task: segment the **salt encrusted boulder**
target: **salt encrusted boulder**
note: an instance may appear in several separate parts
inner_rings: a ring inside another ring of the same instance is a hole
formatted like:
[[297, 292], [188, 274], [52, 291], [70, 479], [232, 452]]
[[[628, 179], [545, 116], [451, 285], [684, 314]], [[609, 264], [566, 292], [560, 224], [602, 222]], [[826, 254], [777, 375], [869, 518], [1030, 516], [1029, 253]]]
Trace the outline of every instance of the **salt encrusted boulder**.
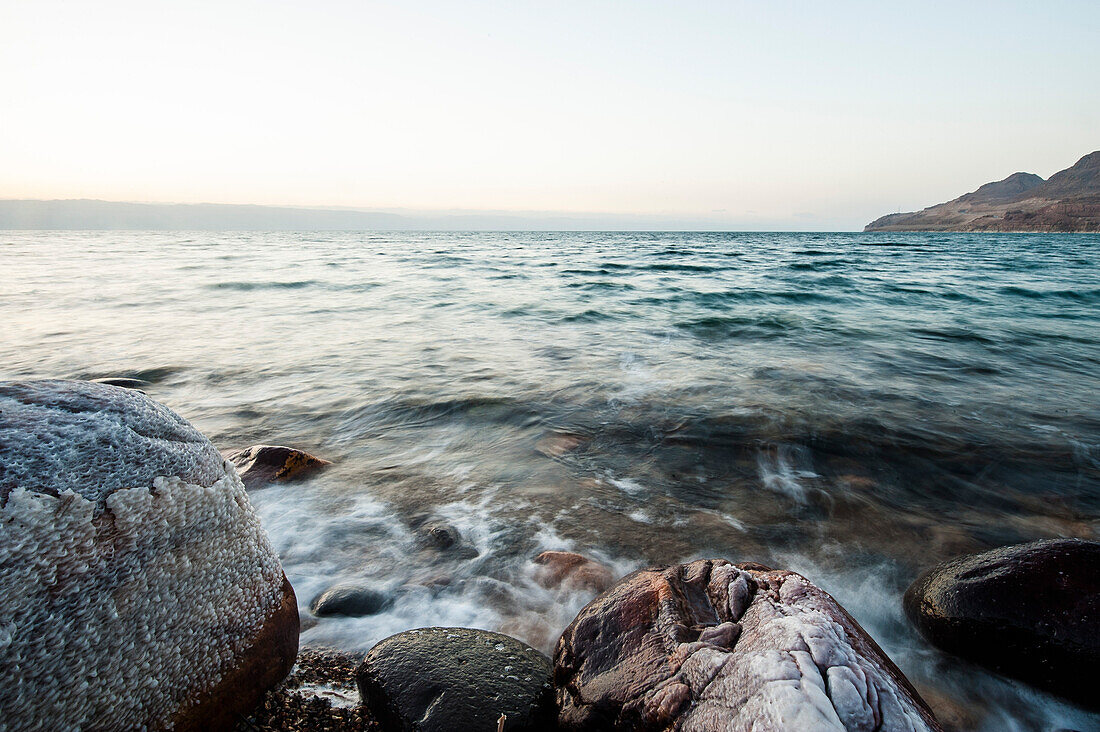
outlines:
[[932, 713], [894, 664], [832, 597], [800, 575], [752, 564], [735, 565], [723, 560], [701, 560], [687, 564], [641, 570], [629, 576], [587, 606], [564, 632], [556, 649], [554, 678], [563, 730], [679, 730], [683, 732], [797, 730], [940, 730]]
[[565, 551], [544, 551], [533, 560], [537, 567], [534, 578], [537, 583], [548, 589], [578, 590], [596, 593], [603, 592], [614, 583], [614, 575], [609, 568], [577, 553]]
[[290, 670], [298, 648], [299, 620], [295, 598], [233, 466], [222, 459], [210, 442], [179, 416], [136, 391], [85, 381], [0, 382], [0, 730], [151, 729], [203, 730], [229, 728]]
[[369, 651], [356, 673], [362, 703], [375, 714], [385, 730], [408, 732], [456, 732], [460, 730], [496, 730], [503, 714], [503, 730], [551, 730], [554, 719], [553, 692], [550, 683], [551, 667], [549, 659], [531, 647], [509, 636], [482, 630], [459, 628], [424, 628], [403, 632], [381, 641]]
[[243, 483], [250, 490], [260, 488], [271, 482], [285, 481], [306, 478], [332, 463], [300, 450], [282, 446], [258, 445], [230, 453], [226, 456], [236, 467]]
[[1100, 706], [1096, 693], [1097, 670], [1100, 666], [1100, 543], [1074, 539], [1060, 539], [1034, 542], [956, 558], [922, 574], [906, 592], [904, 604], [907, 615], [929, 641], [943, 649], [1090, 706]]

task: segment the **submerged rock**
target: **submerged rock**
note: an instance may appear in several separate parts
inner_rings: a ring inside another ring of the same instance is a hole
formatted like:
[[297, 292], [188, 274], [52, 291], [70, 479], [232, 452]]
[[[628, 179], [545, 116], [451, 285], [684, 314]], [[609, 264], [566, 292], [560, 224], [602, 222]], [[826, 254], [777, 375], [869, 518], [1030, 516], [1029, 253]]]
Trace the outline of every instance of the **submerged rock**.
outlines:
[[752, 564], [735, 565], [723, 560], [702, 560], [691, 563], [636, 571], [587, 606], [564, 632], [556, 649], [554, 674], [561, 728], [569, 730], [688, 730], [699, 732], [726, 730], [940, 730], [932, 712], [889, 658], [832, 597], [800, 575]]
[[559, 458], [581, 447], [589, 438], [579, 434], [560, 432], [551, 432], [536, 443], [535, 449], [540, 453], [551, 458]]
[[534, 577], [536, 582], [547, 589], [581, 590], [596, 593], [602, 592], [613, 584], [614, 576], [611, 570], [603, 565], [574, 552], [560, 551], [546, 551], [539, 554], [533, 561], [538, 567]]
[[945, 650], [1092, 707], [1100, 705], [1095, 694], [1096, 669], [1100, 667], [1100, 543], [1074, 539], [1058, 539], [1006, 547], [954, 559], [925, 572], [906, 591], [904, 605], [908, 617], [931, 643]]
[[551, 728], [554, 716], [550, 661], [539, 652], [514, 638], [486, 631], [460, 628], [426, 628], [404, 632], [383, 640], [370, 650], [356, 673], [362, 702], [377, 716], [384, 729], [426, 732], [452, 732], [456, 730], [496, 730], [501, 716], [505, 717], [503, 730], [542, 730]]
[[334, 615], [353, 616], [365, 616], [378, 613], [393, 603], [393, 598], [385, 593], [375, 589], [351, 584], [333, 586], [326, 590], [312, 600], [310, 607], [312, 614], [319, 617]]
[[0, 728], [226, 730], [288, 673], [297, 652], [299, 621], [294, 593], [236, 475], [207, 439], [179, 416], [136, 391], [88, 382], [32, 381], [0, 384]]
[[249, 491], [260, 488], [269, 483], [274, 482], [304, 479], [332, 463], [300, 450], [282, 446], [257, 445], [245, 449], [229, 453], [226, 458], [235, 465], [243, 483]]
[[462, 541], [462, 536], [458, 529], [448, 522], [431, 517], [419, 517], [413, 521], [425, 547], [441, 550], [449, 549]]
[[412, 517], [409, 524], [416, 532], [421, 546], [425, 549], [446, 554], [457, 559], [469, 559], [476, 558], [479, 554], [478, 549], [466, 541], [459, 530], [452, 524], [441, 518], [427, 514], [420, 514]]

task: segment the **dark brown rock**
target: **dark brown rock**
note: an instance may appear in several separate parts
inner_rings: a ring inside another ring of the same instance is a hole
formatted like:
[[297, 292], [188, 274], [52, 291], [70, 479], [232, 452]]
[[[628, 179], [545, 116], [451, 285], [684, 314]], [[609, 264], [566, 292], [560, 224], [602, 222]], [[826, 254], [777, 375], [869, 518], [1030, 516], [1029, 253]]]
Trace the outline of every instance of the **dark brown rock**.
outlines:
[[332, 463], [295, 448], [280, 446], [258, 445], [227, 454], [227, 459], [235, 465], [242, 480], [248, 490], [260, 488], [271, 482], [295, 480], [305, 478]]
[[800, 575], [751, 564], [735, 565], [723, 560], [701, 560], [688, 564], [642, 570], [630, 575], [587, 606], [564, 632], [556, 649], [554, 677], [559, 707], [559, 725], [566, 730], [786, 730], [940, 730], [930, 710], [888, 657], [833, 598]]
[[538, 567], [535, 573], [535, 582], [548, 589], [582, 590], [597, 593], [603, 592], [614, 583], [614, 577], [612, 571], [603, 565], [576, 553], [564, 551], [546, 551], [539, 554], [533, 561]]
[[362, 701], [377, 717], [386, 731], [453, 732], [459, 730], [497, 730], [500, 718], [504, 716], [503, 730], [545, 730], [551, 727], [554, 717], [550, 662], [544, 655], [516, 639], [487, 631], [461, 628], [425, 628], [404, 632], [383, 640], [370, 650], [356, 674]]
[[1012, 546], [957, 558], [925, 572], [907, 590], [904, 601], [906, 613], [925, 638], [942, 649], [1093, 707], [1100, 705], [1094, 693], [1096, 670], [1100, 664], [1100, 543], [1075, 539], [1057, 539]]

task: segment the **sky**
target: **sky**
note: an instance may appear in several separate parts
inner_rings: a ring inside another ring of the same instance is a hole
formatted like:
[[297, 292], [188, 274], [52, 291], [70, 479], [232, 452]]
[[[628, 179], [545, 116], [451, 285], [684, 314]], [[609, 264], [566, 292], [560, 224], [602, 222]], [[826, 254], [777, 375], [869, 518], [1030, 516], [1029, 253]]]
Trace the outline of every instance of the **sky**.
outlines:
[[0, 198], [91, 198], [125, 201], [244, 203], [402, 210], [488, 210], [633, 214], [729, 223], [731, 228], [857, 229], [881, 214], [939, 203], [1022, 169], [1046, 177], [1100, 146], [1100, 4], [1094, 0], [1039, 2], [705, 2], [543, 2], [206, 1], [164, 2], [0, 0]]

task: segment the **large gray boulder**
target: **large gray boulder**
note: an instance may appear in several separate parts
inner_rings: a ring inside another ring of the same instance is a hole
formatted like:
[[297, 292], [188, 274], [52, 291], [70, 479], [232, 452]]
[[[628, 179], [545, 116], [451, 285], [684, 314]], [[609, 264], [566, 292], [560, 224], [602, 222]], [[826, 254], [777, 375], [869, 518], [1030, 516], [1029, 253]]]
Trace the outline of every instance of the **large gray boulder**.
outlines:
[[554, 662], [560, 727], [567, 730], [674, 730], [693, 732], [795, 730], [940, 730], [931, 711], [889, 658], [832, 597], [800, 575], [752, 564], [735, 565], [723, 560], [701, 560], [687, 564], [641, 570], [628, 576], [584, 608], [558, 641]]
[[179, 416], [136, 391], [87, 381], [0, 382], [0, 730], [149, 729], [228, 729], [289, 671], [298, 648], [299, 619], [294, 594], [247, 498], [236, 471], [199, 432]]

